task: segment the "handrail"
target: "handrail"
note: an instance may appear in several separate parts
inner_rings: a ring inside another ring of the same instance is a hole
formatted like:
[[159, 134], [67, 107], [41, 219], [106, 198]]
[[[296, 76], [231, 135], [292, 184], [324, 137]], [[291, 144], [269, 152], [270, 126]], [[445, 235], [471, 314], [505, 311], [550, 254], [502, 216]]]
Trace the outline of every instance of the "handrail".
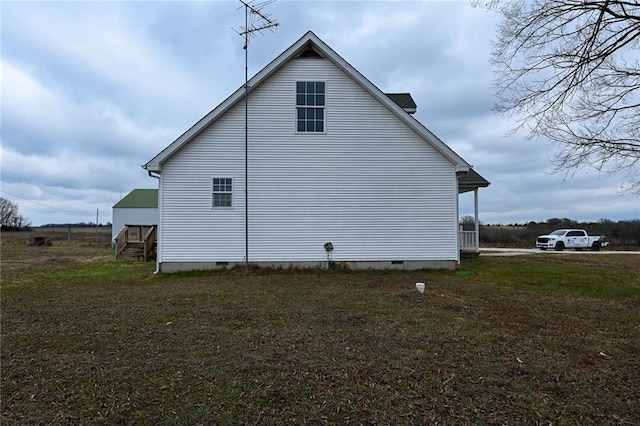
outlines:
[[116, 237], [115, 239], [116, 243], [115, 248], [115, 255], [116, 257], [121, 254], [125, 247], [128, 241], [128, 236], [129, 230], [128, 226], [125, 226]]
[[145, 262], [146, 261], [153, 256], [156, 244], [157, 234], [157, 225], [125, 225], [116, 238], [115, 251], [116, 258], [125, 251], [125, 249], [129, 243], [143, 243], [143, 248], [142, 256]]
[[156, 226], [151, 226], [147, 233], [145, 235], [143, 239], [143, 243], [144, 247], [143, 251], [144, 261], [146, 262], [152, 253], [154, 249], [156, 238]]
[[144, 237], [144, 239], [145, 241], [150, 238], [151, 234], [154, 233], [155, 229], [155, 226], [152, 225], [147, 232]]

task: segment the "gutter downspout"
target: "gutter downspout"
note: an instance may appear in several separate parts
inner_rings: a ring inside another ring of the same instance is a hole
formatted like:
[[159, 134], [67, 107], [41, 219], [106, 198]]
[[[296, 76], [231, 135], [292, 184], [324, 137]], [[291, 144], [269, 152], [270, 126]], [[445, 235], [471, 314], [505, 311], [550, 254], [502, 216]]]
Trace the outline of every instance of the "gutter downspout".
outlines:
[[[153, 271], [152, 275], [156, 275], [160, 272], [159, 259], [158, 255], [156, 255], [156, 267], [155, 271]], [[148, 175], [153, 178], [157, 178], [159, 182], [160, 176], [160, 175], [151, 171], [148, 171]]]

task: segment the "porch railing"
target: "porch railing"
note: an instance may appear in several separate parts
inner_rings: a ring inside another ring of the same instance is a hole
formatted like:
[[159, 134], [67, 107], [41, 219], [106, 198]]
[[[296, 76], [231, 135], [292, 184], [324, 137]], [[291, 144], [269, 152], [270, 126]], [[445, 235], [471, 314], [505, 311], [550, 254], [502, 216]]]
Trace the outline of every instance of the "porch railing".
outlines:
[[476, 251], [480, 249], [476, 244], [476, 231], [459, 231], [459, 243], [461, 251]]

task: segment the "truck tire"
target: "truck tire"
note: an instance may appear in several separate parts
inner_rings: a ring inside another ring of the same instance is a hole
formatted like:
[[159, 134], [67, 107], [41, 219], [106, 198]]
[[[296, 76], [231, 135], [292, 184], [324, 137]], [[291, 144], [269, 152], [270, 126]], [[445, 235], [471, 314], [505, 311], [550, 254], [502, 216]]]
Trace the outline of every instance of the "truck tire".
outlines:
[[597, 241], [593, 243], [591, 247], [591, 251], [599, 251], [601, 247], [601, 244]]
[[560, 241], [556, 243], [555, 248], [556, 251], [563, 251], [565, 247], [563, 242]]

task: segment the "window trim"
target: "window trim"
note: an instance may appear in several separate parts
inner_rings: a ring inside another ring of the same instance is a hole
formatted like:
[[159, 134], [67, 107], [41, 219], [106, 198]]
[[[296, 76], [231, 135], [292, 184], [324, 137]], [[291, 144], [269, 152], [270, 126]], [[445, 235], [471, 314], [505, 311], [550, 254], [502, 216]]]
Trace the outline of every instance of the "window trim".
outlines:
[[[296, 134], [303, 134], [307, 135], [320, 134], [327, 134], [327, 80], [295, 80], [294, 101], [295, 108], [294, 113], [294, 130]], [[298, 103], [298, 83], [324, 83], [323, 104], [321, 105], [306, 105], [308, 104], [300, 105]], [[322, 110], [322, 118], [321, 120], [323, 131], [302, 131], [298, 130], [298, 116], [300, 108], [307, 109], [318, 109]]]
[[[213, 177], [211, 180], [212, 185], [211, 190], [211, 208], [214, 210], [226, 210], [233, 209], [234, 205], [234, 197], [233, 193], [234, 183], [234, 178], [230, 177]], [[230, 205], [216, 205], [215, 198], [216, 195], [223, 195], [228, 193], [230, 196]], [[225, 180], [224, 183], [219, 182], [218, 185], [224, 185], [226, 189], [226, 187], [230, 182], [231, 189], [229, 190], [215, 190], [216, 186], [215, 180]]]

